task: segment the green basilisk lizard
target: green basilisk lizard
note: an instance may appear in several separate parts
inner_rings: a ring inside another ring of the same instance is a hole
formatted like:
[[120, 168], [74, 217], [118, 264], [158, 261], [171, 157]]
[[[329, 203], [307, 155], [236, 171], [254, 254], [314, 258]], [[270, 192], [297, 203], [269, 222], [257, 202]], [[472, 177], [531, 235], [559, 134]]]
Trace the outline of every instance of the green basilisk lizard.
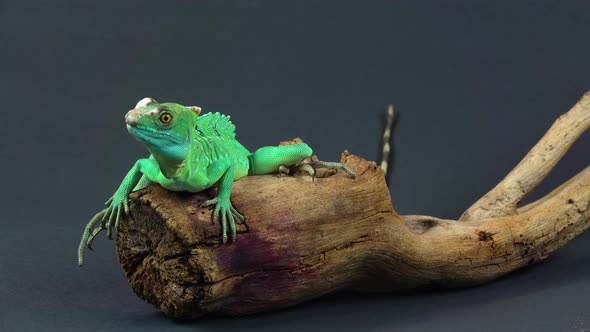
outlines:
[[232, 242], [236, 237], [236, 221], [243, 224], [245, 217], [231, 205], [230, 197], [233, 181], [246, 176], [283, 172], [289, 172], [290, 168], [301, 168], [313, 176], [315, 172], [313, 167], [334, 168], [343, 170], [354, 178], [355, 174], [348, 168], [340, 163], [322, 162], [302, 163], [303, 159], [312, 156], [312, 149], [305, 143], [281, 146], [269, 146], [260, 148], [252, 154], [235, 139], [235, 126], [230, 122], [230, 117], [216, 113], [201, 114], [201, 108], [194, 106], [185, 106], [175, 103], [159, 103], [150, 98], [144, 98], [124, 116], [129, 133], [144, 145], [150, 152], [149, 158], [139, 159], [127, 174], [114, 194], [106, 203], [107, 208], [95, 215], [85, 228], [78, 250], [79, 265], [83, 265], [83, 253], [86, 246], [91, 249], [92, 241], [101, 231], [106, 230], [108, 237], [112, 239], [113, 227], [118, 230], [121, 220], [129, 214], [128, 196], [131, 192], [144, 188], [151, 183], [156, 183], [169, 190], [176, 191], [199, 192], [214, 186], [218, 186], [218, 196], [203, 203], [201, 207], [214, 205], [213, 221], [221, 220], [222, 243], [228, 242], [228, 223]]

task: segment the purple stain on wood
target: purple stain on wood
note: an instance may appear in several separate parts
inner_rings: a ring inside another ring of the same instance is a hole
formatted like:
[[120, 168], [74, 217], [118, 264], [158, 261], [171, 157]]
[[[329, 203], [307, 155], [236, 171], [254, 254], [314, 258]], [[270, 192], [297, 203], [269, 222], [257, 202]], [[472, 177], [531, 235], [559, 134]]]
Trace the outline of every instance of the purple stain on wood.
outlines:
[[[301, 288], [305, 288], [308, 283], [316, 277], [314, 267], [306, 269], [303, 273], [296, 273], [292, 270], [266, 271], [262, 271], [246, 275], [237, 282], [233, 287], [232, 296], [227, 299], [223, 307], [222, 311], [226, 313], [237, 314], [245, 314], [257, 311], [255, 303], [262, 301], [269, 303], [273, 303], [276, 309], [284, 308], [294, 304], [287, 299], [292, 297], [296, 297], [296, 294], [301, 294]], [[312, 292], [308, 296], [312, 298], [318, 295]]]
[[289, 257], [289, 252], [281, 252], [280, 248], [274, 243], [260, 238], [257, 233], [251, 232], [250, 233], [240, 234], [234, 243], [229, 243], [215, 251], [215, 261], [223, 273], [229, 275], [239, 273], [241, 274], [264, 269], [293, 268], [297, 266], [297, 260], [294, 256], [293, 259], [284, 259]]
[[300, 232], [297, 224], [290, 222], [292, 218], [292, 211], [288, 209], [283, 209], [271, 217], [277, 221], [271, 223], [264, 229], [257, 229], [257, 225], [263, 225], [264, 223], [254, 220], [247, 220], [249, 231], [245, 233], [238, 234], [235, 242], [226, 244], [215, 251], [216, 257], [214, 258], [223, 273], [229, 275], [237, 273], [246, 273], [257, 270], [266, 269], [293, 268], [297, 267], [299, 257], [296, 252], [283, 250], [279, 239], [284, 238], [284, 240], [297, 238]]
[[[232, 297], [225, 300], [223, 311], [234, 313], [247, 313], [251, 304], [264, 299], [271, 301], [278, 299], [282, 300], [291, 293], [295, 294], [294, 290], [299, 287], [304, 287], [312, 279], [317, 278], [315, 267], [303, 264], [299, 253], [292, 251], [288, 251], [277, 243], [261, 238], [260, 233], [251, 230], [251, 232], [239, 235], [235, 243], [228, 244], [223, 248], [219, 247], [215, 252], [214, 261], [225, 277], [232, 275], [240, 275], [232, 286]], [[275, 238], [275, 232], [287, 234], [282, 226], [275, 229], [266, 229], [265, 237]], [[243, 303], [244, 299], [251, 299], [252, 303]], [[285, 235], [276, 234], [279, 238]], [[290, 238], [295, 235], [288, 234]]]

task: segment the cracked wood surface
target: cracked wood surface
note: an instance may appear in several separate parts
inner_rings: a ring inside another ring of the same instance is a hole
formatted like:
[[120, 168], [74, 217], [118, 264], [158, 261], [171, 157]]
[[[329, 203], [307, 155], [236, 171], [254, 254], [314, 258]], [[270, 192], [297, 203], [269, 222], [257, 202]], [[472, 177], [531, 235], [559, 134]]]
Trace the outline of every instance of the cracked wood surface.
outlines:
[[373, 162], [345, 153], [342, 160], [359, 175], [355, 180], [342, 173], [313, 180], [308, 176], [278, 177], [274, 175], [246, 177], [235, 182], [232, 198], [235, 207], [246, 216], [246, 225], [238, 225], [238, 237], [236, 243], [220, 244], [219, 225], [211, 223], [211, 210], [198, 208], [199, 204], [214, 194], [214, 189], [207, 193], [189, 194], [168, 191], [156, 185], [131, 195], [131, 220], [121, 227], [117, 236], [118, 255], [136, 293], [171, 316], [183, 318], [193, 318], [205, 313], [241, 314], [260, 311], [262, 304], [266, 310], [285, 307], [355, 283], [344, 270], [364, 269], [365, 258], [374, 241], [383, 235], [380, 227], [392, 218], [401, 219], [394, 213], [381, 169]]
[[215, 189], [197, 194], [171, 192], [154, 185], [131, 195], [131, 220], [122, 224], [116, 239], [118, 257], [136, 294], [161, 309], [168, 316], [184, 319], [195, 319], [207, 314], [238, 315], [280, 309], [344, 288], [371, 291], [389, 291], [431, 287], [459, 287], [485, 283], [517, 269], [540, 261], [587, 228], [590, 222], [590, 166], [544, 197], [523, 207], [516, 208], [516, 204], [536, 186], [588, 125], [590, 95], [586, 94], [572, 110], [561, 117], [519, 165], [494, 189], [476, 203], [457, 221], [417, 215], [400, 216], [394, 212], [382, 170], [375, 164], [345, 151], [341, 161], [360, 175], [354, 180], [342, 173], [325, 173], [314, 181], [308, 176], [279, 177], [271, 175], [247, 177], [235, 182], [232, 197], [233, 204], [246, 216], [246, 225], [238, 225], [238, 237], [235, 243], [221, 244], [219, 225], [211, 223], [211, 210], [198, 208], [199, 204], [215, 195]]

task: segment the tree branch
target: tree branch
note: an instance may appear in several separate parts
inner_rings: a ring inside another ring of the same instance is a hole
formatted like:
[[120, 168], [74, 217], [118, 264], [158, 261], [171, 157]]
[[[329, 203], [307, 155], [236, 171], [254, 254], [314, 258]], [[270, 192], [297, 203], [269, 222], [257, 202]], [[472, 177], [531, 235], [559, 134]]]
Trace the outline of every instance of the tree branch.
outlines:
[[386, 291], [432, 287], [457, 287], [484, 283], [522, 267], [542, 260], [588, 227], [590, 220], [590, 167], [537, 201], [516, 210], [516, 204], [541, 181], [578, 136], [588, 127], [590, 120], [590, 95], [586, 94], [571, 111], [562, 116], [516, 168], [496, 187], [470, 208], [459, 222], [426, 216], [400, 216], [394, 211], [382, 171], [376, 164], [346, 152], [342, 156], [342, 161], [359, 175], [354, 179], [339, 173], [315, 179], [306, 176], [280, 177], [271, 175], [247, 177], [235, 182], [232, 197], [234, 205], [246, 216], [246, 225], [239, 226], [237, 242], [221, 244], [219, 226], [211, 223], [211, 210], [198, 208], [199, 204], [215, 194], [215, 189], [197, 194], [171, 192], [154, 185], [131, 195], [131, 220], [121, 226], [116, 240], [118, 257], [136, 294], [159, 308], [168, 316], [192, 320], [207, 314], [238, 315], [280, 309], [344, 288], [372, 291]]
[[562, 115], [516, 167], [494, 188], [466, 210], [459, 220], [461, 221], [478, 220], [506, 215], [516, 214], [516, 205], [543, 180], [581, 134], [587, 130], [590, 125], [590, 92], [588, 92], [572, 107], [570, 111]]

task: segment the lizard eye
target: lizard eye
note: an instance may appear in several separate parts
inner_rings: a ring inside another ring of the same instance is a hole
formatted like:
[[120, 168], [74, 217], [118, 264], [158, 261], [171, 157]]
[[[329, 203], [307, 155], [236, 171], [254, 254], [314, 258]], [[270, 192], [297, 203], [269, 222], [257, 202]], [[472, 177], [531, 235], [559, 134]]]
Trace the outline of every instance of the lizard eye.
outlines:
[[159, 117], [160, 122], [164, 124], [169, 124], [172, 120], [172, 115], [170, 113], [164, 112]]

